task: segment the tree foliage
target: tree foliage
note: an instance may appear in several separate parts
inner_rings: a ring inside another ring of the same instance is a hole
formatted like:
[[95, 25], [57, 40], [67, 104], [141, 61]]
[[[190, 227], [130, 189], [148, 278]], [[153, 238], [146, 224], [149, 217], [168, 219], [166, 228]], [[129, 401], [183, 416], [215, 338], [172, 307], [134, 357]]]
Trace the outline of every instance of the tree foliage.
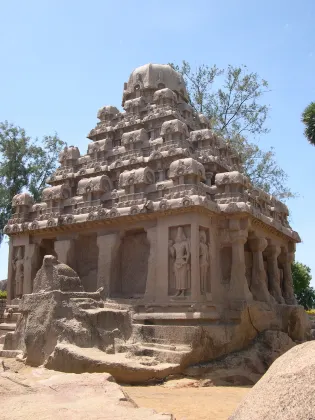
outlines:
[[304, 134], [308, 140], [312, 145], [315, 145], [315, 102], [312, 102], [307, 106], [302, 114], [302, 122], [304, 123], [305, 127]]
[[183, 75], [186, 83], [190, 103], [196, 112], [205, 114], [210, 120], [213, 130], [224, 137], [238, 152], [242, 160], [244, 172], [251, 180], [253, 184], [280, 198], [286, 198], [294, 196], [286, 185], [287, 175], [276, 163], [274, 148], [264, 151], [253, 140], [269, 131], [266, 126], [266, 122], [269, 112], [269, 106], [261, 103], [262, 96], [270, 90], [267, 81], [260, 78], [257, 73], [249, 72], [246, 66], [236, 67], [230, 65], [225, 69], [220, 69], [216, 66], [199, 65], [194, 71], [188, 62], [184, 61], [180, 66], [171, 63], [172, 67]]
[[315, 305], [315, 291], [310, 285], [311, 279], [312, 279], [310, 267], [298, 262], [294, 262], [292, 265], [292, 275], [293, 279], [294, 291], [296, 297], [299, 304], [303, 305], [305, 309], [312, 309]]
[[0, 244], [3, 239], [3, 229], [11, 215], [12, 211], [11, 203], [14, 196], [22, 191], [27, 190], [33, 195], [36, 201], [40, 200], [41, 193], [46, 184], [46, 180], [55, 169], [58, 161], [58, 154], [65, 144], [56, 134], [52, 136], [44, 136], [42, 140], [32, 139], [28, 136], [23, 128], [16, 126], [6, 121], [0, 124]]

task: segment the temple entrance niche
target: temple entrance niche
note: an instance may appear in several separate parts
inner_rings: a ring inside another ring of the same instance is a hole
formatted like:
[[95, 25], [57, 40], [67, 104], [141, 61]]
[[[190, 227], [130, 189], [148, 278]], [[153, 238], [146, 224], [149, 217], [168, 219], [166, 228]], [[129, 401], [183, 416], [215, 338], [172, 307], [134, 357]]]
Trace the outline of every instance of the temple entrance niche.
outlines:
[[35, 273], [41, 268], [43, 261], [44, 257], [47, 255], [52, 255], [56, 257], [57, 257], [57, 255], [54, 248], [55, 238], [51, 238], [49, 239], [43, 239], [40, 241], [38, 255], [38, 259], [37, 261]]
[[75, 268], [82, 282], [83, 287], [86, 292], [93, 292], [97, 290], [97, 278], [98, 258], [98, 254], [99, 250], [97, 244], [97, 237], [96, 233], [93, 233], [85, 235], [81, 235], [76, 239], [74, 244], [76, 260]]
[[116, 282], [115, 294], [124, 298], [142, 298], [145, 292], [148, 269], [148, 261], [150, 250], [150, 245], [147, 238], [147, 234], [143, 228], [138, 230], [133, 230], [127, 231], [121, 240], [118, 252], [119, 264], [120, 271], [118, 274], [120, 281]]
[[220, 249], [220, 253], [221, 273], [221, 280], [224, 285], [228, 286], [230, 284], [232, 265], [232, 247], [227, 245], [228, 246], [224, 246]]
[[55, 239], [51, 238], [53, 239], [44, 239], [40, 242], [39, 249], [39, 256], [38, 267], [36, 271], [38, 271], [40, 267], [41, 267], [43, 262], [44, 256], [49, 255], [55, 255], [53, 256], [57, 257], [57, 255], [54, 248]]
[[183, 226], [177, 226], [169, 228], [169, 239], [168, 243], [169, 249], [169, 280], [168, 295], [178, 297], [191, 296], [191, 244], [191, 229], [190, 225], [185, 225]]

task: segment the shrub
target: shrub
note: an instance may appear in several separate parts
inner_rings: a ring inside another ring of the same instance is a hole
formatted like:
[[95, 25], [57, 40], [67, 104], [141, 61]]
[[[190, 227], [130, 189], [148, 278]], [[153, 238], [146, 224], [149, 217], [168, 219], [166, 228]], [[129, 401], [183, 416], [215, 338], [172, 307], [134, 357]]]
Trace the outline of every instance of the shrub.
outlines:
[[1, 291], [0, 289], [0, 299], [7, 299], [7, 292], [5, 291]]

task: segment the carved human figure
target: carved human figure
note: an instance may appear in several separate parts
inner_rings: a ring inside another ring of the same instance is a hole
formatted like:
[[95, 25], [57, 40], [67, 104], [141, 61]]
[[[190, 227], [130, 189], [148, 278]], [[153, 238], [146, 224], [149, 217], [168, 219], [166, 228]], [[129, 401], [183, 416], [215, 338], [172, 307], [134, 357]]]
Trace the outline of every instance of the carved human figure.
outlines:
[[200, 278], [200, 285], [201, 293], [203, 294], [206, 292], [207, 278], [209, 263], [209, 251], [208, 247], [206, 243], [206, 232], [202, 230], [201, 230], [199, 234], [200, 238], [199, 252], [199, 256]]
[[14, 296], [17, 297], [21, 297], [23, 293], [24, 273], [24, 263], [23, 252], [22, 247], [18, 247], [16, 255], [14, 259], [13, 260], [13, 266], [15, 275], [14, 276]]
[[185, 235], [182, 227], [178, 227], [176, 236], [175, 243], [170, 243], [170, 254], [175, 260], [173, 267], [174, 268], [175, 280], [176, 296], [184, 296], [185, 292], [189, 287], [189, 278], [188, 273], [190, 266], [188, 263], [190, 256], [190, 250], [189, 243]]

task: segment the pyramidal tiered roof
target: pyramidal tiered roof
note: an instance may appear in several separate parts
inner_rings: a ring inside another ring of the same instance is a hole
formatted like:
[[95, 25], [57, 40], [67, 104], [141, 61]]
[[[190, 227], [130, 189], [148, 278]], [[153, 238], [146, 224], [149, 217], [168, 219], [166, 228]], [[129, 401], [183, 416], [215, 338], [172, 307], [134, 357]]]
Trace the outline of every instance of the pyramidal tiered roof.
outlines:
[[183, 77], [168, 65], [147, 64], [133, 71], [124, 87], [122, 104], [125, 111], [121, 113], [115, 106], [105, 106], [98, 111], [97, 118], [100, 120], [87, 136], [91, 141], [86, 155], [81, 156], [78, 147], [66, 147], [60, 155], [60, 166], [47, 182], [51, 185], [43, 191], [42, 202], [34, 204], [31, 196], [25, 193], [14, 196], [13, 203], [16, 212], [5, 228], [7, 235], [20, 234], [28, 230], [36, 231], [81, 226], [98, 221], [129, 216], [146, 215], [195, 206], [217, 213], [249, 213], [256, 220], [298, 241], [298, 236], [290, 227], [287, 221], [288, 211], [286, 206], [262, 190], [252, 187], [248, 178], [241, 173], [239, 157], [226, 142], [212, 131], [208, 119], [203, 115], [197, 114], [188, 103], [186, 89]]

